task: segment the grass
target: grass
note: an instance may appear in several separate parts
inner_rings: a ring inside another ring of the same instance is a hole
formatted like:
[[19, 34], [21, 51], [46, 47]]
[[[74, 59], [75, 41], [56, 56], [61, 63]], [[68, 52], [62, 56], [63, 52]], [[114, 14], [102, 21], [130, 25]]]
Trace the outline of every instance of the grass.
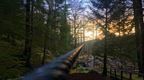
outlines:
[[143, 80], [141, 76], [140, 78], [138, 75], [133, 75], [133, 80]]
[[[132, 80], [143, 80], [141, 76], [140, 78], [137, 74], [132, 74]], [[123, 73], [123, 77], [129, 79], [129, 74], [127, 73]], [[117, 77], [120, 78], [120, 73], [117, 73]], [[114, 74], [113, 75], [114, 77]]]

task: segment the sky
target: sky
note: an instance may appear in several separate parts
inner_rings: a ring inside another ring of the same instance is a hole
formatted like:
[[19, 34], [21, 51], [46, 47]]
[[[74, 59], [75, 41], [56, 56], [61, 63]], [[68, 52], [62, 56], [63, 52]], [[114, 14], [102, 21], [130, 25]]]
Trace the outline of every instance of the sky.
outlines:
[[[84, 7], [84, 11], [81, 13], [80, 14], [81, 16], [85, 16], [81, 18], [85, 18], [86, 18], [91, 15], [91, 10], [90, 10], [88, 5], [90, 5], [90, 0], [70, 0], [73, 1], [69, 3], [72, 5], [70, 6], [75, 10], [71, 12], [71, 13], [75, 13], [73, 12], [76, 10], [77, 12], [77, 8], [80, 4], [80, 6]], [[87, 23], [86, 27], [85, 25], [86, 29], [85, 27], [85, 34], [84, 32], [85, 36], [85, 39], [86, 41], [95, 39], [95, 32], [97, 31], [93, 31], [96, 29], [94, 29], [95, 25], [92, 23]], [[78, 2], [83, 1], [80, 3]], [[85, 19], [81, 19], [83, 20]], [[87, 21], [86, 19], [85, 21]]]

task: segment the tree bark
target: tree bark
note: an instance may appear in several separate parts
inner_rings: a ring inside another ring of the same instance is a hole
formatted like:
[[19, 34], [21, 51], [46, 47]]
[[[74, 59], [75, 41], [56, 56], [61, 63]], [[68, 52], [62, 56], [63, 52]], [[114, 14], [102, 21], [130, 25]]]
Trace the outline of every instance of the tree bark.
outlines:
[[45, 31], [44, 38], [44, 47], [42, 60], [41, 66], [42, 65], [46, 64], [45, 63], [45, 59], [47, 47], [47, 33]]
[[77, 41], [76, 32], [77, 29], [76, 28], [76, 17], [74, 15], [74, 47], [75, 49], [77, 45]]
[[103, 75], [106, 76], [107, 76], [107, 35], [108, 23], [108, 10], [107, 12], [108, 9], [106, 7], [106, 15], [105, 13], [106, 17], [105, 20], [106, 18], [105, 25], [105, 39], [104, 52], [104, 56], [103, 65], [104, 63], [103, 70]]
[[[138, 60], [139, 74], [139, 76], [142, 72], [144, 64], [142, 66], [143, 59], [142, 61], [142, 56], [144, 56], [144, 48], [142, 51], [142, 46], [141, 47], [142, 39], [143, 41], [144, 42], [144, 39], [141, 38], [144, 36], [144, 34], [142, 37], [141, 33], [142, 35], [142, 27], [143, 21], [142, 17], [143, 19], [142, 14], [142, 3], [141, 2], [143, 1], [139, 0], [133, 0], [134, 15], [135, 27], [136, 42], [137, 48], [137, 56]], [[143, 44], [142, 44], [143, 46], [144, 43]]]
[[25, 62], [26, 67], [31, 68], [32, 68], [31, 62], [30, 59], [31, 61], [32, 47], [32, 36], [33, 30], [32, 32], [33, 28], [32, 26], [34, 25], [32, 25], [33, 21], [33, 1], [31, 0], [27, 0], [26, 3], [26, 19], [25, 32], [25, 45], [24, 52], [24, 56], [26, 63]]

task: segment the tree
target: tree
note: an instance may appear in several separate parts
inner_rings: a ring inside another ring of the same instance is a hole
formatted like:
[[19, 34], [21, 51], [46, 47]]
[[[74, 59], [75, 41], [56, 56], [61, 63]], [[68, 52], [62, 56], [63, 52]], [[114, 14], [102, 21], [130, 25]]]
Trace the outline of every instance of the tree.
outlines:
[[[104, 28], [105, 42], [104, 47], [105, 45], [104, 49], [105, 53], [104, 51], [104, 55], [103, 64], [104, 62], [103, 71], [103, 75], [106, 76], [107, 76], [107, 38], [108, 26], [109, 22], [108, 21], [110, 14], [113, 10], [112, 11], [113, 7], [112, 9], [113, 5], [112, 2], [113, 4], [113, 0], [91, 0], [92, 5], [91, 9], [95, 17], [96, 15], [96, 18], [101, 19], [103, 22], [104, 20], [105, 26], [104, 24], [105, 27]], [[103, 12], [103, 14], [100, 13]]]
[[22, 74], [25, 69], [24, 64], [23, 66], [23, 61], [22, 61], [19, 59], [22, 52], [23, 46], [24, 34], [24, 30], [25, 16], [23, 16], [24, 14], [24, 8], [21, 3], [20, 0], [13, 0], [12, 2], [9, 0], [1, 0], [0, 3], [0, 27], [0, 46], [1, 44], [0, 51], [0, 57], [1, 55], [0, 62], [1, 62], [0, 69], [1, 67], [0, 72], [1, 77], [0, 79], [5, 80], [5, 79], [18, 77]]
[[31, 68], [35, 68], [40, 66], [48, 62], [55, 57], [65, 53], [67, 51], [71, 48], [70, 43], [71, 36], [70, 31], [70, 25], [68, 25], [67, 17], [68, 13], [68, 5], [66, 1], [67, 0], [13, 0], [12, 2], [9, 0], [4, 0], [0, 1], [0, 26], [1, 24], [0, 33], [0, 45], [4, 45], [0, 47], [0, 53], [1, 51], [0, 58], [1, 63], [3, 61], [2, 65], [0, 65], [0, 74], [3, 76], [0, 78], [4, 79], [18, 77], [28, 71], [30, 71]]
[[31, 61], [32, 47], [32, 42], [33, 28], [33, 5], [34, 1], [32, 0], [26, 0], [26, 19], [25, 32], [25, 45], [24, 52], [24, 56], [26, 60], [26, 66], [30, 68], [32, 68], [31, 63], [30, 59]]
[[44, 35], [45, 35], [44, 40], [44, 49], [42, 63], [43, 65], [45, 61], [45, 57], [46, 53], [49, 53], [49, 51], [56, 54], [52, 54], [56, 56], [57, 56], [61, 54], [66, 52], [66, 51], [70, 49], [70, 41], [71, 37], [70, 32], [70, 26], [68, 25], [67, 18], [68, 11], [67, 8], [68, 10], [68, 5], [66, 1], [67, 0], [46, 0], [45, 4], [43, 4], [48, 6], [48, 8], [44, 8], [45, 12], [44, 12], [46, 19], [46, 28], [44, 32], [45, 32]]
[[144, 62], [144, 48], [143, 50], [144, 46], [143, 48], [144, 44], [144, 28], [142, 27], [143, 25], [143, 13], [142, 4], [142, 0], [133, 0], [133, 4], [134, 14], [135, 28], [136, 33], [137, 47], [137, 51], [138, 61], [139, 71], [140, 75], [142, 72], [144, 75], [144, 68], [143, 70]]
[[80, 29], [84, 27], [87, 23], [89, 21], [84, 21], [84, 16], [83, 11], [85, 10], [83, 6], [81, 5], [83, 4], [82, 0], [78, 1], [79, 0], [71, 0], [69, 1], [70, 5], [70, 6], [69, 10], [70, 9], [69, 13], [70, 13], [68, 17], [71, 27], [73, 39], [73, 45], [75, 49], [78, 45], [77, 43], [79, 43], [79, 39], [78, 41], [79, 38], [79, 35]]
[[[111, 15], [111, 19], [109, 19], [113, 22], [112, 26], [113, 26], [111, 29], [115, 28], [116, 30], [117, 28], [116, 32], [112, 32], [115, 33], [117, 32], [119, 37], [118, 44], [116, 41], [116, 45], [119, 47], [112, 47], [116, 49], [117, 49], [118, 53], [117, 51], [118, 56], [115, 57], [120, 58], [120, 63], [122, 64], [121, 67], [125, 66], [123, 65], [124, 63], [123, 58], [124, 58], [126, 57], [121, 57], [121, 55], [125, 56], [122, 54], [126, 51], [124, 51], [127, 46], [124, 44], [128, 44], [123, 42], [124, 41], [123, 38], [124, 36], [131, 35], [130, 31], [131, 32], [133, 28], [133, 19], [128, 18], [132, 16], [133, 16], [132, 11], [132, 9], [128, 7], [132, 5], [130, 4], [126, 4], [128, 3], [127, 0], [120, 0], [116, 2], [115, 3], [115, 8], [112, 14]], [[134, 37], [133, 36], [131, 40], [131, 38], [128, 39], [128, 37], [126, 41], [130, 41], [133, 40]], [[135, 64], [135, 59], [134, 62]]]

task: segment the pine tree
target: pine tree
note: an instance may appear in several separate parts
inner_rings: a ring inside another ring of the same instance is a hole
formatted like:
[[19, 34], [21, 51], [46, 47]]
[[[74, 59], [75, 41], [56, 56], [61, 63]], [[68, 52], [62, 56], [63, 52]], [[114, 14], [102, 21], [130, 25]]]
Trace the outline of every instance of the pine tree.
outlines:
[[[105, 25], [104, 30], [105, 39], [104, 50], [105, 51], [104, 54], [103, 65], [104, 63], [103, 70], [103, 75], [106, 76], [107, 76], [107, 53], [108, 55], [107, 50], [107, 39], [108, 35], [107, 37], [108, 31], [108, 26], [109, 22], [108, 22], [110, 14], [113, 10], [113, 0], [91, 0], [92, 6], [93, 7], [90, 7], [94, 15], [97, 19], [102, 19], [100, 20], [104, 21]], [[104, 12], [103, 13], [102, 15], [100, 11]]]
[[133, 0], [134, 15], [135, 27], [136, 34], [137, 44], [137, 51], [138, 61], [139, 71], [140, 75], [142, 72], [144, 75], [144, 68], [143, 70], [144, 62], [144, 48], [143, 50], [144, 46], [143, 48], [144, 44], [144, 33], [143, 22], [144, 24], [143, 17], [143, 13], [142, 4], [142, 0]]

